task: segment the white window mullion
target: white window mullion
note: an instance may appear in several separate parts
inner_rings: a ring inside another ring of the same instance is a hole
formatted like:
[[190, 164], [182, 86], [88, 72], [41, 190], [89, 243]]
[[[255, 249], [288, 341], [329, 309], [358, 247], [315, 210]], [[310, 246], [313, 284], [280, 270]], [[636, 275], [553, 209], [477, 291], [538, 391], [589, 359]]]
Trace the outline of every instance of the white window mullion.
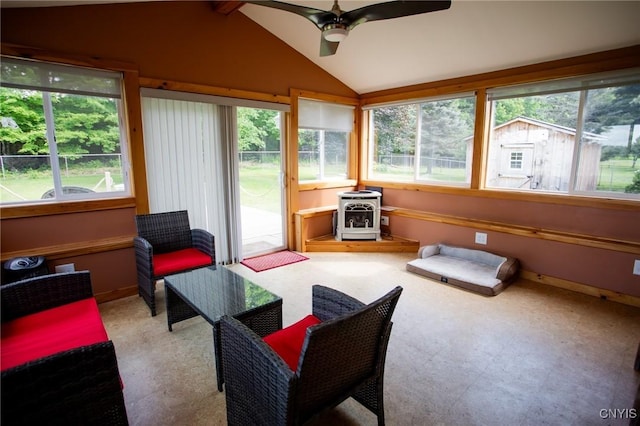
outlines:
[[414, 180], [418, 181], [420, 177], [421, 155], [421, 146], [422, 124], [422, 112], [420, 104], [417, 105], [416, 134], [414, 153]]
[[48, 142], [50, 163], [55, 191], [55, 197], [60, 199], [63, 195], [63, 187], [60, 168], [55, 131], [55, 124], [50, 92], [42, 92], [43, 106], [46, 128], [46, 137]]

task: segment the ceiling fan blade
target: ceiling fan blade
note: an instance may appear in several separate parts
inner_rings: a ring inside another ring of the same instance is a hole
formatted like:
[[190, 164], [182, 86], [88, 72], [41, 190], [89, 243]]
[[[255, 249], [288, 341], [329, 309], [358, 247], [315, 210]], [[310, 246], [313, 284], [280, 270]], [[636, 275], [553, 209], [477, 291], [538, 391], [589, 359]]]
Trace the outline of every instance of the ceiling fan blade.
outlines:
[[320, 55], [321, 57], [330, 56], [335, 54], [338, 48], [339, 44], [339, 42], [332, 42], [325, 39], [323, 35], [321, 35], [320, 51]]
[[408, 0], [410, 1], [391, 1], [383, 3], [374, 4], [343, 13], [340, 18], [343, 23], [350, 29], [365, 22], [389, 19], [426, 13], [442, 10], [450, 8], [451, 4], [451, 0], [439, 1], [441, 0], [425, 1]]
[[246, 3], [254, 4], [287, 11], [301, 16], [309, 20], [313, 23], [321, 30], [326, 25], [335, 21], [337, 17], [332, 11], [325, 11], [309, 7], [272, 0], [268, 1], [258, 0], [247, 0]]

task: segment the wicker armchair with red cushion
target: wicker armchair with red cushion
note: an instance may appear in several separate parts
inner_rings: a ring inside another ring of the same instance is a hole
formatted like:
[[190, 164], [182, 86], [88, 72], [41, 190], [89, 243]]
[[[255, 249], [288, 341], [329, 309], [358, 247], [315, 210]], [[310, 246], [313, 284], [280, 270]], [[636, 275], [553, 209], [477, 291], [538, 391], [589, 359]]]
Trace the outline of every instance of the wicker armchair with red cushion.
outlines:
[[316, 284], [313, 288], [313, 313], [292, 325], [262, 339], [239, 321], [227, 316], [221, 319], [222, 350], [228, 425], [265, 425], [269, 426], [303, 424], [324, 410], [336, 406], [350, 396], [377, 415], [379, 425], [384, 425], [383, 381], [386, 352], [392, 326], [391, 317], [402, 291], [402, 287], [397, 287], [379, 299], [367, 305], [339, 291]]
[[215, 264], [215, 242], [213, 234], [201, 229], [191, 229], [187, 211], [177, 211], [151, 214], [139, 215], [135, 217], [138, 235], [134, 239], [139, 294], [149, 306], [152, 316], [156, 316], [156, 306], [155, 299], [156, 281], [167, 275], [183, 272]]
[[54, 274], [30, 278], [5, 285], [1, 288], [2, 333], [0, 349], [1, 357], [1, 406], [2, 424], [40, 425], [45, 424], [97, 424], [124, 425], [128, 424], [121, 381], [113, 343], [109, 340], [93, 295], [89, 271]]

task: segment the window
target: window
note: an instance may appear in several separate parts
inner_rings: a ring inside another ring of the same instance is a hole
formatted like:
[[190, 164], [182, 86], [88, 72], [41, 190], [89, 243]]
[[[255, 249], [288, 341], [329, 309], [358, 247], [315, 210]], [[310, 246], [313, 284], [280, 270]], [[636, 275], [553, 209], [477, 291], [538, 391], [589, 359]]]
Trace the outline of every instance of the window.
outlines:
[[121, 97], [121, 74], [114, 72], [3, 57], [1, 68], [0, 101], [0, 202], [4, 205], [41, 201], [54, 201], [104, 198], [129, 195], [128, 164]]
[[387, 181], [420, 182], [438, 184], [469, 185], [471, 177], [471, 165], [475, 116], [475, 96], [471, 94], [462, 94], [454, 97], [431, 99], [406, 104], [370, 107], [369, 115], [371, 132], [369, 143], [369, 161], [368, 178]]
[[348, 179], [350, 174], [349, 165], [349, 150], [354, 118], [354, 107], [346, 105], [303, 99], [299, 99], [298, 139], [298, 173], [300, 182], [320, 180], [326, 181]]
[[522, 165], [523, 153], [521, 152], [512, 152], [510, 156], [510, 168], [514, 170], [520, 170], [522, 169]]
[[[553, 193], [638, 198], [640, 193], [640, 166], [637, 162], [640, 152], [640, 71], [636, 69], [623, 72], [611, 73], [493, 89], [487, 92], [492, 116], [487, 159], [486, 187], [490, 188]], [[505, 149], [510, 155], [505, 163]]]

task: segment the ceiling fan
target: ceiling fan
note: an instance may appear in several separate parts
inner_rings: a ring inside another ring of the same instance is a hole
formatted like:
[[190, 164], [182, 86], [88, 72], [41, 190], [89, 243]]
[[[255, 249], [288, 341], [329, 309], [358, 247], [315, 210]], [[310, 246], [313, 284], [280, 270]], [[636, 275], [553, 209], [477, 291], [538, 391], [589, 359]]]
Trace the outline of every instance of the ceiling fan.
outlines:
[[341, 10], [337, 0], [335, 0], [332, 9], [328, 11], [277, 1], [249, 1], [247, 3], [255, 4], [287, 11], [300, 15], [314, 23], [322, 32], [320, 48], [320, 56], [329, 56], [336, 53], [339, 43], [346, 38], [350, 30], [360, 24], [371, 21], [382, 20], [414, 15], [448, 9], [452, 5], [450, 0], [442, 1], [438, 0], [432, 1], [419, 0], [399, 1], [391, 1], [374, 4], [346, 12]]

